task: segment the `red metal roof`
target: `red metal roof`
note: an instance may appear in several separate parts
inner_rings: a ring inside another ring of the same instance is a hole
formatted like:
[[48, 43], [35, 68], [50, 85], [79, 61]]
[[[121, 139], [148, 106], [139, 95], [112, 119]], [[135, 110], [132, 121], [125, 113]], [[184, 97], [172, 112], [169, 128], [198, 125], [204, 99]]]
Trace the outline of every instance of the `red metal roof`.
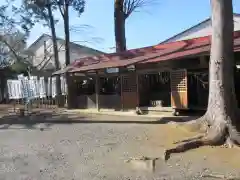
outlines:
[[[154, 63], [166, 60], [171, 60], [199, 54], [204, 53], [210, 53], [211, 36], [207, 36], [193, 39], [174, 42], [162, 44], [157, 45], [143, 48], [129, 50], [122, 53], [114, 53], [106, 54], [98, 56], [88, 57], [77, 60], [72, 64], [70, 66], [73, 68], [70, 68], [69, 72], [76, 72], [94, 70], [116, 67], [121, 67], [128, 66], [133, 64], [142, 63]], [[240, 47], [240, 31], [234, 33], [234, 41], [235, 51], [239, 51]]]
[[[154, 63], [166, 60], [172, 60], [190, 56], [197, 55], [204, 53], [210, 53], [211, 45], [211, 37], [209, 36], [206, 37], [193, 39], [192, 44], [190, 39], [185, 41], [190, 42], [190, 45], [185, 47], [185, 48], [178, 52], [173, 53], [168, 55], [165, 55], [151, 59], [141, 62], [142, 63]], [[234, 51], [239, 51], [240, 45], [240, 31], [234, 33]]]
[[91, 57], [78, 60], [80, 61], [84, 61], [83, 65], [80, 67], [76, 67], [70, 70], [69, 72], [75, 72], [93, 70], [108, 68], [115, 67], [122, 67], [130, 65], [146, 60], [145, 58], [149, 59], [154, 58], [160, 56], [164, 54], [169, 54], [177, 51], [185, 47], [187, 45], [184, 43], [178, 43], [178, 45], [176, 46], [169, 46], [169, 44], [165, 47], [161, 45], [138, 49], [130, 50], [123, 53], [117, 53], [109, 54], [95, 57]]

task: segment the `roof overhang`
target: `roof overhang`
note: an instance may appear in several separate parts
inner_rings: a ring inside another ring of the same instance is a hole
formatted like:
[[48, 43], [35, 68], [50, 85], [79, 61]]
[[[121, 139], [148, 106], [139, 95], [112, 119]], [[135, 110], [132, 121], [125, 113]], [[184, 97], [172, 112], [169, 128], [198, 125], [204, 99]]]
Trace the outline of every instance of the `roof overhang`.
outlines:
[[[52, 72], [52, 76], [55, 76], [65, 74], [68, 72], [70, 72], [68, 71], [74, 68], [71, 66], [67, 66], [69, 67], [66, 67], [63, 69], [56, 71], [53, 73]], [[78, 73], [78, 76], [87, 76], [83, 73]]]
[[[90, 71], [97, 71], [102, 69], [113, 68], [117, 68], [126, 67], [142, 63], [158, 63], [162, 61], [181, 59], [186, 58], [192, 56], [199, 56], [203, 54], [209, 54], [211, 47], [211, 36], [204, 37], [198, 38], [176, 42], [168, 43], [160, 45], [154, 46], [153, 51], [146, 51], [143, 53], [136, 50], [135, 54], [139, 53], [139, 56], [137, 56], [130, 58], [127, 57], [121, 60], [121, 56], [117, 52], [110, 55], [105, 58], [101, 59], [99, 55], [98, 60], [93, 62], [89, 64], [82, 64], [78, 66], [73, 64], [65, 69], [56, 72], [53, 74], [62, 74], [67, 72], [74, 73], [78, 72], [82, 72], [86, 73]], [[234, 52], [239, 51], [240, 47], [240, 31], [236, 31], [238, 32], [234, 32]]]

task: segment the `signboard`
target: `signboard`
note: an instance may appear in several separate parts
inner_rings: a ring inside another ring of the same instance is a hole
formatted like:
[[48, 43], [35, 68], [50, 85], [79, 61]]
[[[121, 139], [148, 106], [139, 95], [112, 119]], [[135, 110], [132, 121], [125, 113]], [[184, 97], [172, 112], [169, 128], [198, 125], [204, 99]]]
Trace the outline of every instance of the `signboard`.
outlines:
[[38, 85], [39, 83], [39, 94], [40, 98], [45, 98], [46, 96], [46, 89], [44, 77], [40, 77], [39, 81]]
[[21, 82], [20, 80], [7, 80], [7, 84], [8, 90], [9, 99], [18, 99], [22, 98], [23, 94], [22, 95]]
[[106, 68], [106, 72], [109, 73], [118, 73], [119, 72], [119, 68]]
[[127, 69], [130, 71], [135, 70], [135, 65], [131, 65], [127, 66]]
[[61, 91], [62, 95], [66, 95], [67, 89], [67, 87], [66, 78], [63, 76], [60, 77], [61, 83]]
[[48, 77], [48, 79], [47, 84], [48, 82], [47, 87], [47, 96], [51, 96], [52, 94], [52, 82], [51, 77]]
[[39, 86], [37, 76], [30, 76], [29, 83], [30, 90], [31, 94], [32, 97], [37, 98], [39, 97]]
[[[40, 77], [38, 81], [38, 76], [30, 76], [28, 80], [28, 78], [21, 75], [19, 75], [17, 80], [7, 80], [8, 94], [10, 99], [17, 99], [26, 98], [27, 102], [32, 99], [37, 98], [44, 98], [48, 96], [56, 97], [56, 92], [57, 94], [56, 87], [56, 77], [49, 77], [48, 79], [48, 83], [46, 83], [44, 77]], [[65, 96], [67, 87], [66, 80], [64, 77], [61, 77], [61, 89], [63, 96], [64, 94]]]
[[52, 97], [55, 97], [56, 95], [56, 77], [52, 77]]

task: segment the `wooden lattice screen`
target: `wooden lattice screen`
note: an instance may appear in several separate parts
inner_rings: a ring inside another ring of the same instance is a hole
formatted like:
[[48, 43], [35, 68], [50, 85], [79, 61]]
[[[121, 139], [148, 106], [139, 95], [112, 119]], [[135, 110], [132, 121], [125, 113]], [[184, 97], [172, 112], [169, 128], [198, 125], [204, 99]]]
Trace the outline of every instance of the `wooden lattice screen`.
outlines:
[[137, 77], [136, 73], [128, 73], [130, 74], [122, 75], [121, 80], [122, 78], [122, 108], [125, 109], [135, 109], [138, 103], [138, 99], [137, 82]]
[[187, 87], [188, 89], [187, 82], [187, 70], [183, 69], [179, 70], [175, 70], [171, 72], [171, 103], [173, 108], [180, 109], [186, 109], [188, 106], [188, 98]]
[[176, 70], [172, 72], [171, 75], [171, 87], [172, 91], [184, 92], [187, 91], [187, 72], [184, 70]]
[[137, 87], [136, 76], [135, 74], [130, 74], [132, 75], [123, 75], [122, 78], [122, 91], [125, 92], [136, 92]]

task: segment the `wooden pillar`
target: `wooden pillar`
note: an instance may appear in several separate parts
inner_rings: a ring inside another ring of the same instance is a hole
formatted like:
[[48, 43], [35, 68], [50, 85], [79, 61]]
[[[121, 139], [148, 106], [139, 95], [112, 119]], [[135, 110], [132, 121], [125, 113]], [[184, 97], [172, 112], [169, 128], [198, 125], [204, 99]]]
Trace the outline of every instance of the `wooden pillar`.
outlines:
[[120, 85], [121, 89], [121, 110], [124, 111], [124, 99], [123, 86], [123, 76], [124, 75], [120, 74], [120, 79], [121, 87]]
[[139, 98], [140, 98], [139, 95], [139, 76], [137, 72], [138, 71], [135, 71], [136, 75], [136, 86], [137, 100], [137, 107], [136, 108], [140, 107], [139, 106], [140, 101]]
[[73, 77], [69, 75], [71, 74], [67, 73], [66, 74], [67, 91], [67, 108], [69, 109], [73, 109], [75, 104], [74, 104], [75, 102], [73, 98], [74, 97], [73, 92], [74, 92], [73, 90], [74, 86], [73, 88], [74, 84]]
[[96, 106], [98, 112], [100, 110], [99, 103], [99, 79], [98, 72], [96, 72], [96, 76], [95, 81], [96, 83], [95, 84], [96, 98]]

